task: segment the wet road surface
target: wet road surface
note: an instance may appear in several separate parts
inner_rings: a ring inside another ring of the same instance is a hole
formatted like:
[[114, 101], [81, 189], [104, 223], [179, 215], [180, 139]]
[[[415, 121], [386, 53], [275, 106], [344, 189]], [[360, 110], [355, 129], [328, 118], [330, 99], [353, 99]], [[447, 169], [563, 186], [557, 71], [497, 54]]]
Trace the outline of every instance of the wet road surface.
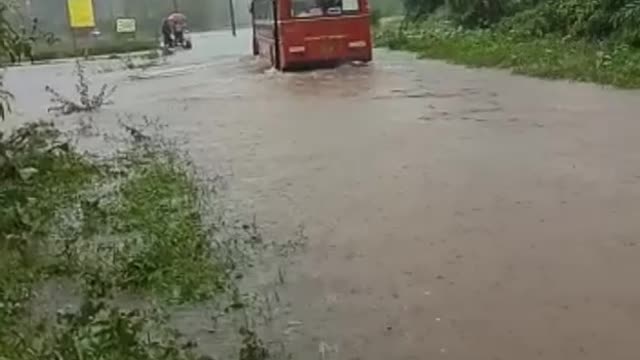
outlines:
[[[117, 82], [116, 103], [97, 117], [107, 119], [118, 113], [160, 115], [174, 135], [184, 137], [196, 162], [206, 170], [230, 177], [232, 195], [257, 216], [269, 237], [288, 239], [301, 223], [310, 239], [308, 250], [289, 272], [291, 279], [286, 292], [293, 305], [291, 317], [303, 324], [290, 337], [291, 349], [299, 359], [452, 359], [495, 360], [638, 359], [640, 336], [640, 221], [640, 105], [638, 92], [612, 90], [592, 85], [536, 80], [491, 70], [473, 70], [430, 61], [418, 61], [406, 54], [378, 51], [373, 65], [291, 74], [274, 73], [248, 56], [250, 35], [244, 31], [236, 41], [221, 33], [197, 36], [193, 52], [175, 55], [167, 65], [149, 69], [145, 73], [100, 71], [98, 62], [93, 67], [95, 82]], [[24, 118], [35, 118], [46, 113], [45, 83], [71, 90], [70, 64], [12, 69], [6, 81], [20, 99], [17, 107]]]

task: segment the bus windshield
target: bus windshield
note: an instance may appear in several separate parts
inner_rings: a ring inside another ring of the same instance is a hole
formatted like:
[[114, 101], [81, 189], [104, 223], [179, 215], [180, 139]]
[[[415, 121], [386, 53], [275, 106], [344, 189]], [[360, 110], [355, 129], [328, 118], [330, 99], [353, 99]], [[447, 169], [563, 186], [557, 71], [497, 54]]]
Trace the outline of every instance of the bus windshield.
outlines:
[[359, 11], [359, 0], [292, 0], [292, 11], [294, 17], [334, 16], [345, 13], [353, 13]]

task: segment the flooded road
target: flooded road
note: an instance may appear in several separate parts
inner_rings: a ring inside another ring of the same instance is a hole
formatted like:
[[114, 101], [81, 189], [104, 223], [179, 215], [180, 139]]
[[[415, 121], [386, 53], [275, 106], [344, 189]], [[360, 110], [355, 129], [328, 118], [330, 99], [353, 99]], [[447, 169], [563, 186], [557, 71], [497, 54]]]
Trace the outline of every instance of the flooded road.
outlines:
[[[196, 37], [194, 52], [177, 54], [168, 64], [140, 72], [101, 71], [96, 62], [94, 81], [118, 83], [115, 103], [96, 118], [100, 120], [126, 113], [161, 117], [173, 134], [189, 140], [186, 145], [200, 167], [229, 177], [231, 195], [256, 214], [269, 237], [287, 239], [301, 223], [309, 237], [309, 249], [291, 271], [286, 296], [293, 302], [291, 316], [303, 325], [290, 337], [291, 351], [300, 359], [386, 360], [391, 359], [555, 360], [578, 359], [637, 359], [640, 336], [640, 238], [640, 148], [639, 93], [606, 89], [593, 85], [552, 82], [512, 76], [500, 71], [467, 69], [438, 62], [416, 60], [410, 55], [379, 50], [373, 65], [291, 74], [271, 72], [247, 55], [251, 36], [244, 31], [236, 41], [219, 32]], [[46, 114], [45, 83], [69, 91], [73, 85], [70, 64], [11, 69], [7, 81], [19, 100], [16, 108], [25, 119]]]

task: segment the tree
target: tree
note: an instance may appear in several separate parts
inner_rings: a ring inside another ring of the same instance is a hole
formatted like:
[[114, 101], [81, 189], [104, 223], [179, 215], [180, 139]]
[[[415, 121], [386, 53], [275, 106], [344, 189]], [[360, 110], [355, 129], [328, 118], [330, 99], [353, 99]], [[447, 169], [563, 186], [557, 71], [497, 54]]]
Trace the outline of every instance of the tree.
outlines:
[[494, 25], [507, 17], [515, 16], [510, 25], [522, 28], [530, 28], [532, 34], [544, 35], [550, 33], [596, 39], [601, 39], [613, 36], [617, 37], [630, 44], [640, 45], [640, 0], [404, 0], [405, 9], [409, 20], [419, 20], [425, 18], [440, 8], [445, 9], [449, 17], [462, 25], [472, 27], [486, 27]]
[[439, 8], [445, 5], [445, 0], [404, 0], [404, 6], [407, 16], [411, 20], [417, 20], [426, 17], [433, 12]]
[[[0, 3], [0, 61], [4, 58], [8, 57], [12, 61], [18, 58], [26, 51], [29, 51], [15, 38], [19, 38], [19, 34], [15, 30], [9, 20], [8, 16], [10, 8], [8, 3]], [[10, 103], [13, 98], [12, 94], [4, 88], [2, 73], [0, 73], [0, 120], [4, 119], [10, 110]]]
[[[6, 17], [8, 10], [8, 5], [4, 4], [0, 4], [0, 56], [4, 57], [7, 56], [14, 56], [15, 52], [12, 46], [11, 38], [14, 31]], [[4, 89], [2, 74], [0, 74], [0, 120], [3, 120], [10, 109], [10, 101], [12, 97], [11, 93]]]
[[56, 40], [53, 34], [41, 32], [38, 26], [38, 18], [31, 19], [31, 26], [28, 31], [24, 26], [17, 30], [10, 20], [10, 15], [15, 12], [15, 8], [12, 3], [0, 3], [0, 4], [0, 62], [8, 60], [12, 63], [19, 62], [24, 58], [33, 59], [33, 46], [38, 41], [43, 40], [50, 44], [54, 43]]

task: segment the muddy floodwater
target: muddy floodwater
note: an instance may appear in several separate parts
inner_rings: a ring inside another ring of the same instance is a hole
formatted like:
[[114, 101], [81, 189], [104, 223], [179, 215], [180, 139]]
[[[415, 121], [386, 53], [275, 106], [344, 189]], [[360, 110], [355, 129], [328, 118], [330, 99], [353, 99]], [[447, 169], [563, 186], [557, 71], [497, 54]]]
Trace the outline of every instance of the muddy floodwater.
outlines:
[[[379, 50], [371, 66], [282, 74], [269, 70], [249, 56], [251, 34], [242, 31], [236, 40], [225, 33], [198, 35], [192, 52], [179, 53], [165, 64], [141, 72], [112, 70], [113, 62], [92, 63], [93, 81], [118, 84], [115, 102], [97, 117], [102, 119], [117, 114], [160, 116], [171, 134], [186, 139], [185, 146], [204, 170], [227, 177], [232, 195], [240, 205], [255, 215], [269, 238], [289, 239], [301, 224], [309, 238], [308, 249], [289, 271], [286, 297], [292, 302], [291, 318], [301, 325], [290, 336], [291, 350], [298, 359], [388, 360], [393, 359], [520, 360], [637, 360], [640, 350], [640, 93], [583, 84], [545, 81], [510, 75], [501, 71], [468, 69], [439, 62], [415, 60], [412, 55]], [[46, 114], [45, 84], [72, 91], [71, 63], [11, 69], [7, 79], [18, 100], [16, 108], [22, 118], [37, 118]]]

